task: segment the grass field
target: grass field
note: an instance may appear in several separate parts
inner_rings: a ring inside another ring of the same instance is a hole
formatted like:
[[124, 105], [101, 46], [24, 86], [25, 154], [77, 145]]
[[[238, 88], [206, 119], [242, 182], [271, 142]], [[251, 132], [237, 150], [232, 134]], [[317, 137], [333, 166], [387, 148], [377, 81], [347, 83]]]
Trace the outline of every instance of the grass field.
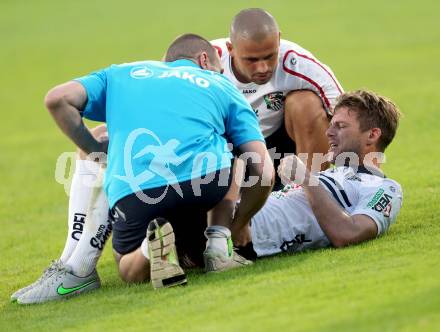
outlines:
[[[438, 22], [440, 3], [431, 0], [408, 1], [290, 1], [154, 2], [135, 0], [19, 1], [1, 0], [0, 6], [0, 97], [2, 120], [0, 147], [0, 254], [0, 331], [33, 330], [57, 331], [61, 330], [252, 331], [440, 331], [440, 147], [440, 65], [440, 26]], [[58, 258], [65, 241], [67, 199], [63, 187], [54, 180], [55, 163], [59, 154], [75, 149], [55, 126], [43, 106], [44, 95], [50, 87], [110, 64], [145, 59], [159, 59], [172, 39], [180, 33], [195, 32], [212, 39], [227, 35], [232, 16], [243, 7], [265, 7], [277, 18], [285, 38], [301, 44], [333, 69], [346, 90], [366, 87], [390, 97], [398, 103], [405, 115], [395, 141], [387, 152], [386, 174], [402, 183], [404, 190], [404, 205], [397, 222], [384, 237], [372, 242], [341, 250], [328, 249], [291, 256], [282, 256], [262, 260], [250, 268], [212, 276], [195, 271], [189, 274], [189, 287], [153, 291], [150, 285], [125, 286], [118, 278], [109, 247], [98, 265], [104, 286], [96, 292], [61, 302], [23, 307], [9, 302], [10, 293], [35, 280], [52, 259]]]

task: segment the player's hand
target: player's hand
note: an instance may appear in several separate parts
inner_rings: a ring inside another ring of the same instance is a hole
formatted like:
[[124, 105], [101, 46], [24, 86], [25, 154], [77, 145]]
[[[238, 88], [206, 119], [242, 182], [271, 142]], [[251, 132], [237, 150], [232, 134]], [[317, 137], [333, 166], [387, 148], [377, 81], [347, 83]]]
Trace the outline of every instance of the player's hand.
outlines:
[[100, 152], [106, 153], [107, 155], [108, 149], [109, 139], [107, 133], [105, 133], [98, 137], [97, 140], [100, 144]]
[[283, 184], [286, 185], [292, 182], [299, 185], [304, 184], [304, 182], [308, 181], [310, 175], [308, 170], [304, 163], [295, 155], [291, 155], [281, 159], [280, 164], [277, 171], [280, 178]]
[[95, 147], [93, 152], [92, 152], [87, 155], [87, 159], [94, 161], [100, 164], [106, 165], [107, 161], [107, 155], [109, 140], [109, 139], [106, 132], [105, 134], [100, 135], [96, 140], [96, 147]]

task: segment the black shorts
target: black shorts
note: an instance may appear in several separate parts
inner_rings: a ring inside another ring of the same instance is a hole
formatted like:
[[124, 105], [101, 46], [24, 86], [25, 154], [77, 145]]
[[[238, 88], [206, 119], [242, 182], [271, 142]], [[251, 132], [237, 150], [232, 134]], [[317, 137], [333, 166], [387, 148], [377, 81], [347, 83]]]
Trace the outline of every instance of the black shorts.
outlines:
[[[280, 163], [280, 158], [296, 153], [296, 145], [294, 141], [289, 137], [285, 128], [284, 121], [280, 128], [272, 134], [265, 139], [267, 148], [272, 158], [274, 164], [275, 172], [277, 172], [277, 169]], [[281, 190], [284, 186], [283, 186], [279, 177], [277, 173], [276, 174], [275, 183], [273, 189], [273, 191]], [[282, 155], [274, 160], [275, 153]]]
[[[190, 256], [191, 260], [200, 266], [202, 262], [202, 254], [206, 241], [204, 234], [207, 224], [207, 212], [223, 199], [229, 188], [232, 179], [230, 169], [226, 168], [204, 176], [202, 180], [213, 175], [213, 180], [206, 184], [199, 184], [200, 192], [194, 192], [193, 185], [199, 179], [186, 181], [179, 184], [182, 194], [182, 198], [172, 186], [161, 187], [143, 190], [142, 192], [149, 197], [156, 198], [162, 195], [167, 188], [167, 191], [162, 200], [154, 204], [148, 204], [137, 197], [135, 193], [128, 195], [117, 202], [110, 212], [113, 228], [113, 249], [120, 254], [126, 254], [140, 247], [142, 242], [146, 235], [146, 231], [150, 221], [158, 217], [163, 217], [172, 223], [176, 238], [176, 244], [179, 254], [184, 253]], [[219, 182], [220, 176], [222, 180]]]

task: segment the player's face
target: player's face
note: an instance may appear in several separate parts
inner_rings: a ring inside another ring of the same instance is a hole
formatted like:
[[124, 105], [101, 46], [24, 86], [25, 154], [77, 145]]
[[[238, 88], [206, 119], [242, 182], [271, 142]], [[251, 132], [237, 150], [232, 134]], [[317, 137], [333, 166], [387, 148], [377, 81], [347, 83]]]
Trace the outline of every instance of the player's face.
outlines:
[[280, 37], [278, 33], [276, 33], [267, 37], [261, 42], [257, 42], [250, 40], [239, 38], [232, 44], [228, 44], [228, 49], [231, 56], [234, 73], [239, 81], [246, 83], [253, 82], [260, 85], [267, 83], [271, 78], [275, 70], [278, 63], [278, 58], [280, 41]]
[[330, 161], [334, 163], [340, 153], [355, 152], [360, 159], [363, 155], [363, 148], [365, 145], [368, 138], [368, 131], [361, 132], [359, 122], [355, 113], [350, 111], [345, 107], [340, 107], [335, 113], [326, 132], [329, 142], [330, 147], [329, 152], [332, 153], [332, 157]]

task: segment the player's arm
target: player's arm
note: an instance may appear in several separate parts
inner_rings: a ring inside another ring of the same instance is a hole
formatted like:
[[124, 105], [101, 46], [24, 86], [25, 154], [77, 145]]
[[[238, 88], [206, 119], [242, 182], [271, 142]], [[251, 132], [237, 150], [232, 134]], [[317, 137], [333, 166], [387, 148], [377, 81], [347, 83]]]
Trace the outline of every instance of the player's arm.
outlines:
[[83, 85], [75, 81], [71, 81], [57, 86], [50, 90], [46, 96], [45, 101], [45, 105], [59, 127], [80, 149], [87, 153], [96, 152], [107, 152], [107, 144], [104, 142], [100, 142], [94, 138], [83, 122], [80, 112], [82, 112], [87, 102], [87, 93]]
[[352, 216], [342, 209], [330, 195], [325, 188], [320, 185], [318, 180], [309, 172], [299, 158], [295, 156], [290, 156], [283, 159], [278, 171], [281, 178], [286, 181], [294, 181], [303, 180], [302, 185], [312, 210], [321, 228], [334, 247], [340, 247], [355, 244], [375, 238], [378, 234], [378, 230], [376, 224], [372, 218], [366, 215], [361, 214]]
[[341, 247], [359, 243], [375, 238], [378, 232], [376, 224], [371, 217], [364, 215], [355, 215], [351, 216], [343, 210], [323, 187], [320, 184], [315, 186], [304, 185], [303, 187], [312, 210], [321, 228], [335, 248]]
[[[241, 189], [237, 196], [241, 196], [241, 200], [235, 213], [231, 227], [231, 231], [234, 245], [239, 246], [246, 246], [251, 240], [249, 222], [254, 215], [261, 209], [270, 193], [274, 182], [274, 169], [270, 156], [264, 143], [260, 141], [251, 141], [239, 146], [238, 149], [241, 154], [240, 158], [235, 162], [236, 166], [244, 166], [247, 170], [248, 179], [244, 182], [231, 184]], [[236, 177], [242, 180], [242, 176]], [[233, 181], [237, 181], [235, 176]]]
[[251, 218], [263, 205], [271, 191], [274, 181], [275, 174], [273, 164], [265, 144], [263, 136], [259, 127], [258, 119], [247, 101], [235, 86], [225, 79], [223, 87], [227, 98], [219, 99], [225, 102], [225, 108], [227, 111], [225, 127], [227, 136], [240, 153], [240, 159], [243, 160], [248, 172], [249, 180], [241, 186], [241, 202], [235, 214], [231, 229], [235, 245], [245, 245], [248, 223]]
[[271, 191], [274, 180], [273, 164], [271, 160], [270, 156], [264, 143], [260, 141], [251, 141], [238, 147], [245, 164], [248, 172], [249, 178], [245, 184], [241, 188], [241, 202], [234, 218], [234, 224], [240, 228], [247, 224], [253, 215], [261, 209]]

